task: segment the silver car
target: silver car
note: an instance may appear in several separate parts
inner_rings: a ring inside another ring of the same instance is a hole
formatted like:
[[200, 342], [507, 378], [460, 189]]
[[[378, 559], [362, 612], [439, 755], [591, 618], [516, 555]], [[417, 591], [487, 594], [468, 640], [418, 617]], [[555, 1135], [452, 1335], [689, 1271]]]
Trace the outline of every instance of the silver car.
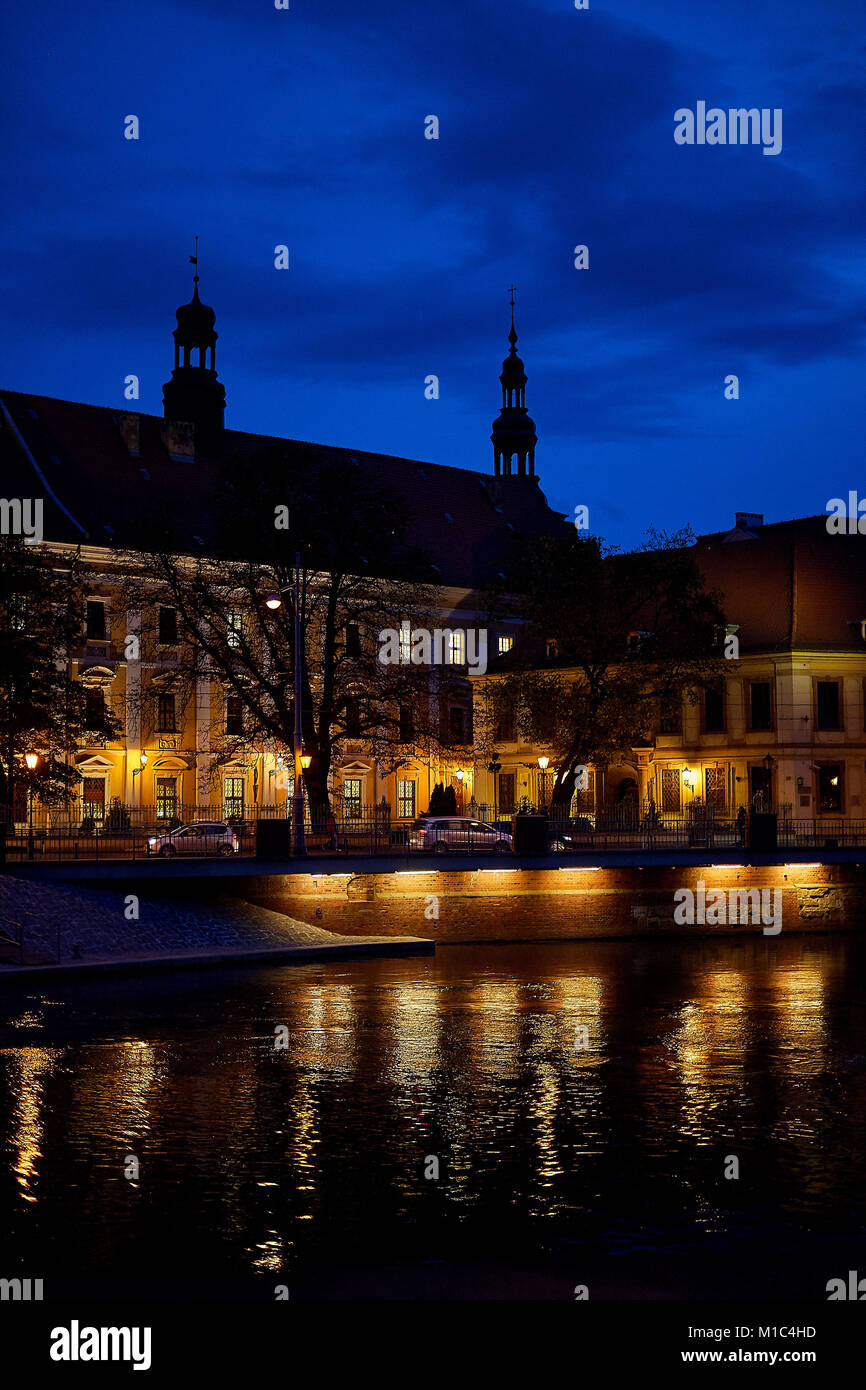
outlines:
[[148, 853], [164, 857], [172, 857], [176, 855], [217, 855], [228, 857], [238, 852], [240, 847], [236, 834], [228, 824], [217, 822], [199, 822], [180, 827], [162, 836], [153, 836], [148, 839]]
[[418, 823], [410, 834], [409, 849], [431, 851], [441, 853], [461, 850], [500, 853], [510, 853], [512, 846], [511, 836], [494, 826], [466, 817], [451, 816], [428, 818]]

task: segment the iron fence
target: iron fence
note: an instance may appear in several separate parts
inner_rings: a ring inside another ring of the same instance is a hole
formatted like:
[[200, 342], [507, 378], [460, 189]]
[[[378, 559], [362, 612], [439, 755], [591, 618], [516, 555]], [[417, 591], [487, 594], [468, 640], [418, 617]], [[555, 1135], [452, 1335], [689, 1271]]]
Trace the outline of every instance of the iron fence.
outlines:
[[[184, 855], [255, 857], [259, 821], [284, 821], [286, 828], [285, 844], [290, 844], [290, 807], [250, 807], [242, 818], [220, 804], [211, 807], [179, 806], [173, 816], [157, 815], [154, 807], [124, 808], [124, 814], [89, 823], [87, 818], [61, 818], [56, 811], [34, 818], [33, 827], [23, 822], [5, 826], [5, 854], [8, 862], [69, 860], [97, 862], [112, 859], [179, 858]], [[360, 855], [473, 852], [510, 853], [513, 824], [511, 816], [492, 817], [492, 808], [479, 807], [476, 818], [436, 817], [443, 824], [435, 834], [421, 833], [424, 821], [397, 820], [378, 806], [359, 808], [356, 815], [312, 816], [307, 806], [304, 825], [308, 854]], [[676, 851], [748, 848], [751, 820], [729, 816], [696, 817], [657, 812], [629, 820], [600, 813], [544, 820], [540, 840], [536, 835], [535, 852], [578, 855], [617, 850]], [[807, 819], [779, 816], [776, 825], [777, 849], [813, 850], [866, 847], [866, 820], [829, 817]]]

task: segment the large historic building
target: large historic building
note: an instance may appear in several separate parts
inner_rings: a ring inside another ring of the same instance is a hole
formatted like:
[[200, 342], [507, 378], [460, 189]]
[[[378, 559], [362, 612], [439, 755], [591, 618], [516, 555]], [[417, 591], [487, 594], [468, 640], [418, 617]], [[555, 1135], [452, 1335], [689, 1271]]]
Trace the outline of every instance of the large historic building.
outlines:
[[[702, 691], [696, 705], [684, 700], [678, 717], [669, 721], [649, 745], [637, 745], [619, 765], [590, 769], [586, 791], [576, 800], [585, 812], [622, 811], [623, 823], [655, 808], [661, 813], [686, 815], [692, 805], [712, 805], [719, 816], [731, 816], [739, 809], [772, 809], [796, 819], [866, 819], [866, 536], [828, 533], [826, 515], [766, 525], [761, 515], [737, 513], [731, 529], [698, 537], [693, 551], [707, 588], [720, 593], [733, 642], [722, 691]], [[536, 754], [546, 752], [518, 744], [504, 728], [497, 749], [497, 782], [484, 766], [476, 794], [507, 812], [523, 796], [535, 804], [543, 800], [553, 774], [540, 771]]]
[[[288, 469], [309, 472], [339, 459], [356, 467], [361, 477], [399, 499], [408, 531], [434, 540], [435, 561], [416, 577], [435, 591], [444, 626], [479, 627], [481, 588], [503, 565], [515, 532], [554, 533], [566, 524], [547, 504], [535, 473], [536, 432], [525, 405], [526, 373], [516, 350], [513, 296], [508, 351], [501, 374], [502, 405], [492, 429], [493, 473], [234, 431], [224, 426], [225, 390], [217, 375], [215, 313], [200, 301], [197, 274], [192, 299], [177, 309], [173, 368], [163, 390], [163, 417], [5, 391], [0, 394], [0, 447], [6, 496], [43, 499], [44, 550], [48, 558], [77, 554], [87, 574], [86, 620], [81, 645], [72, 655], [74, 672], [86, 685], [95, 707], [104, 701], [123, 724], [118, 740], [90, 739], [70, 756], [82, 779], [75, 815], [103, 821], [113, 801], [125, 808], [147, 808], [160, 819], [206, 807], [241, 818], [258, 808], [283, 805], [292, 790], [287, 748], [237, 745], [243, 714], [218, 683], [202, 675], [193, 700], [181, 709], [167, 678], [182, 657], [178, 615], [169, 602], [159, 601], [140, 660], [127, 660], [126, 636], [142, 630], [141, 603], [120, 585], [118, 555], [134, 549], [145, 520], [170, 513], [183, 554], [206, 555], [214, 533], [209, 501], [226, 457], [241, 471], [267, 446], [280, 442]], [[344, 814], [366, 811], [385, 798], [393, 816], [408, 819], [426, 808], [433, 784], [450, 782], [465, 807], [476, 793], [470, 684], [452, 679], [441, 720], [447, 735], [441, 748], [389, 772], [362, 742], [345, 742], [331, 782]], [[452, 651], [458, 679], [466, 653]], [[155, 693], [145, 713], [143, 686]], [[495, 652], [499, 634], [489, 634]]]
[[[126, 636], [141, 629], [141, 604], [119, 582], [120, 548], [134, 548], [144, 518], [171, 512], [184, 555], [207, 555], [213, 524], [208, 505], [223, 461], [230, 456], [241, 470], [268, 445], [280, 443], [288, 470], [312, 471], [340, 459], [399, 500], [410, 532], [435, 538], [435, 561], [416, 577], [434, 588], [444, 626], [485, 626], [481, 590], [503, 568], [515, 533], [561, 534], [567, 523], [544, 499], [535, 470], [536, 429], [525, 404], [526, 372], [517, 351], [513, 298], [508, 353], [501, 368], [501, 408], [492, 426], [493, 473], [234, 431], [224, 426], [225, 390], [217, 375], [215, 315], [199, 298], [197, 275], [192, 300], [177, 310], [173, 369], [164, 389], [162, 417], [11, 392], [0, 392], [0, 451], [6, 497], [42, 498], [45, 556], [77, 555], [87, 575], [86, 622], [73, 667], [97, 707], [104, 701], [122, 721], [122, 735], [114, 741], [89, 740], [70, 755], [82, 781], [75, 814], [101, 821], [113, 801], [164, 818], [208, 807], [239, 818], [284, 805], [292, 790], [286, 748], [238, 741], [244, 722], [236, 700], [206, 673], [196, 679], [195, 698], [180, 708], [167, 678], [182, 658], [177, 612], [160, 599], [141, 660], [127, 660]], [[766, 525], [762, 517], [740, 512], [732, 529], [698, 538], [694, 551], [709, 587], [722, 593], [725, 614], [739, 645], [722, 693], [709, 692], [616, 766], [594, 768], [575, 808], [637, 815], [648, 806], [675, 815], [702, 801], [722, 814], [769, 802], [795, 817], [863, 818], [866, 801], [866, 541], [859, 535], [829, 535], [824, 516]], [[359, 815], [385, 800], [393, 817], [408, 820], [426, 808], [433, 783], [451, 783], [463, 808], [473, 803], [508, 815], [521, 800], [543, 803], [551, 775], [538, 767], [543, 753], [501, 728], [494, 747], [475, 747], [470, 681], [451, 682], [440, 721], [447, 734], [442, 747], [389, 768], [361, 741], [344, 740], [330, 783], [344, 815]], [[508, 650], [516, 635], [505, 626], [487, 634], [491, 657]], [[140, 697], [144, 684], [155, 695], [146, 710]], [[452, 651], [461, 678], [466, 652]]]

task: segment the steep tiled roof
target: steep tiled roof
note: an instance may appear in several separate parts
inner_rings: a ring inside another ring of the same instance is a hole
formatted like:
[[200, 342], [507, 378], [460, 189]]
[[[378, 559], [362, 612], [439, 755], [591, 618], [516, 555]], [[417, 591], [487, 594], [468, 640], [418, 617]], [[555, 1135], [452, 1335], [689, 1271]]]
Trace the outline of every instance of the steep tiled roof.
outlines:
[[720, 532], [697, 538], [694, 554], [708, 586], [724, 594], [723, 606], [730, 623], [739, 623], [741, 650], [866, 650], [859, 628], [849, 625], [866, 617], [866, 536], [829, 534], [826, 527], [827, 516], [815, 516], [754, 527], [752, 540], [733, 532]]
[[[130, 453], [121, 430], [124, 411], [13, 392], [0, 392], [0, 397], [39, 470], [36, 474], [18, 439], [0, 413], [0, 446], [4, 496], [44, 497], [44, 527], [46, 540], [133, 545], [144, 520], [168, 514], [189, 553], [206, 551], [214, 533], [209, 501], [218, 482], [221, 460], [214, 457], [179, 458], [170, 456], [164, 440], [165, 423], [161, 417], [138, 414], [138, 454]], [[264, 448], [278, 443], [287, 453], [287, 467], [305, 471], [334, 462], [357, 462], [360, 476], [402, 501], [409, 533], [417, 544], [429, 548], [438, 570], [417, 577], [433, 582], [468, 587], [481, 586], [502, 567], [514, 530], [551, 534], [565, 528], [561, 515], [550, 509], [535, 479], [508, 478], [410, 459], [226, 430], [222, 458], [237, 457], [240, 468]]]

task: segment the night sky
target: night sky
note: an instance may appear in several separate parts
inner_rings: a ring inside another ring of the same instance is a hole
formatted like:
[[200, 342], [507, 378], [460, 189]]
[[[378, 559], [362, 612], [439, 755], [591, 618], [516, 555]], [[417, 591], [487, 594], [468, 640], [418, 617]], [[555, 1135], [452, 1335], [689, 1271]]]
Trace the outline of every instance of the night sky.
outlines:
[[[507, 286], [516, 282], [519, 349], [528, 370], [527, 404], [538, 428], [537, 470], [551, 503], [566, 512], [588, 503], [593, 529], [619, 545], [635, 543], [649, 523], [707, 531], [732, 526], [734, 509], [763, 511], [769, 521], [816, 513], [861, 481], [866, 363], [866, 198], [864, 194], [866, 13], [862, 0], [728, 0], [591, 0], [588, 12], [565, 0], [440, 0], [435, 4], [294, 0], [286, 13], [267, 0], [75, 5], [53, 1], [6, 8], [0, 87], [5, 195], [1, 226], [0, 386], [122, 408], [124, 376], [141, 376], [141, 410], [161, 415], [161, 386], [170, 374], [175, 307], [190, 298], [194, 233], [200, 234], [201, 295], [217, 312], [219, 374], [227, 390], [227, 426], [493, 471], [490, 436], [509, 321]], [[706, 105], [783, 108], [783, 151], [771, 157], [755, 146], [677, 146], [673, 138], [675, 109]], [[573, 246], [589, 244], [590, 270], [573, 269]], [[440, 376], [440, 400], [424, 400], [424, 376]], [[740, 400], [724, 400], [724, 376], [740, 376]], [[274, 269], [274, 246], [289, 245], [291, 269]], [[424, 140], [424, 116], [439, 116], [440, 140]], [[141, 139], [123, 139], [126, 115], [140, 117]]]

